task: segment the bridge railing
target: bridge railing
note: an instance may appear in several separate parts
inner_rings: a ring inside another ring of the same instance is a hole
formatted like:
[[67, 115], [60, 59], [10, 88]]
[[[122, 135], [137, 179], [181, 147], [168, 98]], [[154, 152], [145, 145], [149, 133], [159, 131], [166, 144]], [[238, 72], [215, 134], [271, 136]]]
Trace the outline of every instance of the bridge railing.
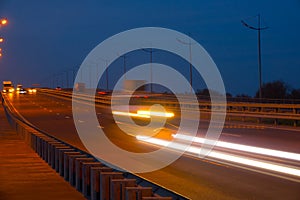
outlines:
[[[214, 104], [214, 110], [218, 110], [219, 107], [221, 111], [226, 106], [226, 111], [227, 120], [250, 121], [254, 121], [260, 123], [266, 120], [277, 125], [282, 121], [287, 122], [287, 125], [299, 126], [300, 116], [300, 104], [294, 103], [290, 103], [286, 104], [278, 103], [244, 102], [232, 102], [228, 101], [225, 105], [223, 104]], [[164, 96], [161, 96], [153, 98], [138, 98], [133, 102], [138, 103], [153, 105], [151, 104], [161, 104], [173, 110], [186, 109], [192, 110], [199, 109], [202, 115], [209, 115], [211, 111], [211, 102], [207, 99], [199, 99], [199, 104], [193, 104], [187, 101], [179, 105], [178, 101], [172, 96], [168, 95], [165, 99]], [[48, 89], [41, 89], [38, 91], [51, 95], [60, 96], [66, 98], [72, 98], [72, 91], [59, 91]], [[111, 105], [111, 100], [110, 96], [103, 96], [95, 95], [95, 102], [100, 104]], [[90, 101], [92, 99], [85, 94], [76, 93], [75, 98], [82, 100]], [[188, 97], [184, 98], [188, 100]], [[120, 98], [120, 102], [123, 100]]]
[[41, 130], [33, 125], [15, 111], [13, 107], [5, 95], [0, 94], [1, 100], [8, 120], [11, 125], [16, 131], [32, 149], [60, 175], [80, 192], [88, 199], [94, 200], [111, 199], [129, 200], [133, 199], [172, 200], [188, 200], [188, 198], [183, 196], [160, 185], [152, 182], [138, 175], [130, 173], [124, 173], [111, 168], [104, 164], [105, 162], [95, 158], [90, 154], [71, 145]]

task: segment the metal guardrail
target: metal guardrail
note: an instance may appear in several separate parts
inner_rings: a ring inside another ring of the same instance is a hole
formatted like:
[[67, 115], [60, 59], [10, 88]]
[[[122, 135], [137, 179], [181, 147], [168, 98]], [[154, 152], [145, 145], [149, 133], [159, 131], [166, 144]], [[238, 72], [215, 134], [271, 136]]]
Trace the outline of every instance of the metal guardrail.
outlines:
[[[243, 102], [227, 102], [226, 105], [219, 104], [214, 106], [217, 108], [226, 106], [227, 113], [227, 120], [235, 120], [238, 118], [239, 120], [246, 121], [246, 119], [255, 119], [259, 123], [263, 120], [272, 120], [275, 125], [277, 125], [281, 119], [282, 120], [290, 121], [293, 126], [299, 126], [298, 122], [300, 121], [300, 104], [287, 104], [265, 103]], [[149, 105], [157, 103], [164, 105], [169, 108], [175, 110], [179, 110], [180, 107], [176, 99], [172, 98], [168, 96], [168, 100], [161, 98], [156, 98], [138, 99], [145, 104], [149, 104]], [[186, 102], [181, 105], [184, 109], [199, 109], [201, 114], [210, 114], [211, 106], [210, 101], [206, 100], [200, 99], [198, 104], [193, 104]], [[68, 98], [72, 98], [72, 92], [68, 91], [59, 91], [47, 89], [40, 89], [40, 92], [63, 97]], [[110, 96], [95, 96], [95, 102], [101, 104], [110, 105], [111, 101]], [[90, 97], [84, 94], [78, 94], [74, 98], [82, 100], [90, 101], [92, 99]]]
[[176, 193], [137, 175], [130, 173], [123, 173], [107, 166], [88, 153], [79, 149], [40, 130], [14, 111], [14, 108], [6, 98], [7, 97], [1, 95], [2, 104], [4, 108], [6, 116], [10, 124], [31, 148], [60, 175], [80, 192], [88, 199], [95, 200], [106, 200], [110, 199], [117, 200], [144, 200], [148, 199], [155, 200], [188, 200], [188, 198]]

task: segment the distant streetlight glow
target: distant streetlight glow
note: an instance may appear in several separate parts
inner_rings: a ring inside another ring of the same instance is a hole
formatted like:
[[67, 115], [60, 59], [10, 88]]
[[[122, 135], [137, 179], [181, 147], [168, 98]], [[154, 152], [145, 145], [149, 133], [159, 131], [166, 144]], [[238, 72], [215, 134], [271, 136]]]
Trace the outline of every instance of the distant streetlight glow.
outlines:
[[4, 41], [4, 39], [2, 38], [0, 38], [0, 43]]
[[9, 22], [8, 21], [7, 19], [1, 19], [1, 25], [5, 25]]

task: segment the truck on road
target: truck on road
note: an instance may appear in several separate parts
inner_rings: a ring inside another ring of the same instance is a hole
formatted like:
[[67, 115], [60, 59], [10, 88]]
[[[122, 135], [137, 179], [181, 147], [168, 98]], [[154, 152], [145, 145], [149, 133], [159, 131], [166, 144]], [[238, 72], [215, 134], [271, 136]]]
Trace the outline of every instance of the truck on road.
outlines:
[[3, 91], [2, 89], [3, 93], [10, 93], [14, 92], [14, 87], [12, 83], [12, 81], [3, 81]]

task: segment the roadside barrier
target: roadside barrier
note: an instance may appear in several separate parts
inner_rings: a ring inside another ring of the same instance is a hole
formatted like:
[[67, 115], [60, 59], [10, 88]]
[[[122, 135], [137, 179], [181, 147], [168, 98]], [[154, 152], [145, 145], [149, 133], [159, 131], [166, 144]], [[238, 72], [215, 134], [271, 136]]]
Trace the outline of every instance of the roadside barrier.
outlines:
[[[226, 105], [215, 105], [216, 110], [225, 106], [226, 106], [226, 119], [229, 121], [249, 121], [257, 123], [271, 123], [275, 125], [283, 124], [293, 126], [300, 126], [300, 102], [286, 102], [280, 103], [275, 100], [271, 101], [264, 100], [264, 102], [245, 102], [245, 100], [238, 102], [231, 99], [231, 101], [228, 101]], [[201, 115], [206, 118], [210, 118], [211, 104], [207, 97], [199, 100], [199, 104], [192, 104], [187, 101], [180, 105], [179, 106], [178, 101], [169, 95], [163, 95], [152, 98], [136, 98], [134, 102], [138, 104], [148, 105], [159, 104], [163, 105], [170, 109], [174, 111], [180, 110], [180, 106], [182, 106], [181, 110], [182, 109], [194, 111], [196, 109], [200, 110]], [[51, 89], [39, 89], [39, 92], [53, 96], [60, 97], [68, 99], [72, 99], [72, 91], [58, 91]], [[103, 105], [110, 105], [111, 101], [110, 96], [101, 96], [95, 95], [95, 103]], [[78, 100], [85, 101], [90, 101], [90, 99], [87, 95], [78, 93], [74, 98]], [[119, 103], [122, 104], [122, 98], [120, 97]], [[188, 100], [188, 96], [184, 98]]]

